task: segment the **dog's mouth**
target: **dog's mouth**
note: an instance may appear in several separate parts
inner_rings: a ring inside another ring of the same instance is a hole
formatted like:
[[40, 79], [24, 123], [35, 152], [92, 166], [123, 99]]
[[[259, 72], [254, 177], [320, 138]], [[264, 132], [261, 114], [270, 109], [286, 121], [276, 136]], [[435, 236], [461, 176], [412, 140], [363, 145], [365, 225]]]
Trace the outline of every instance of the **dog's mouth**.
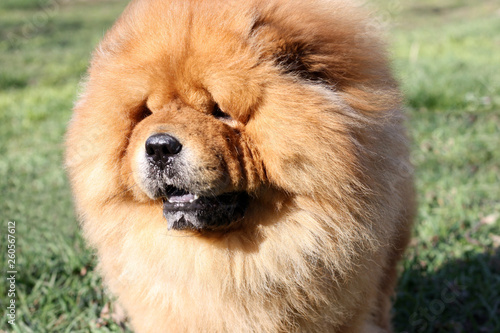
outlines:
[[180, 230], [190, 229], [193, 230], [214, 230], [227, 228], [232, 225], [243, 217], [249, 202], [249, 195], [245, 192], [236, 192], [226, 193], [216, 196], [200, 196], [172, 186], [167, 186], [163, 192], [163, 215], [167, 220], [169, 229]]

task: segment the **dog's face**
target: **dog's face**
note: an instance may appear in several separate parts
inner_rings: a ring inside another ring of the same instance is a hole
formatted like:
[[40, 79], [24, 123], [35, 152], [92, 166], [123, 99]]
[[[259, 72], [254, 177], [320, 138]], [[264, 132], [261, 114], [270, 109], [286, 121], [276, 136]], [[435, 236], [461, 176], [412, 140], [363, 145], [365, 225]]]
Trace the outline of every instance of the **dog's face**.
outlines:
[[[368, 58], [365, 50], [371, 48], [365, 31], [354, 31], [351, 25], [324, 28], [333, 23], [326, 17], [324, 23], [301, 16], [301, 9], [280, 12], [287, 4], [268, 6], [259, 2], [258, 10], [250, 4], [224, 2], [199, 2], [197, 10], [187, 14], [182, 2], [139, 1], [132, 3], [113, 29], [109, 32], [95, 55], [85, 96], [77, 107], [108, 122], [107, 129], [113, 137], [121, 136], [113, 149], [120, 176], [119, 183], [139, 202], [161, 205], [169, 228], [203, 230], [225, 229], [245, 221], [245, 212], [271, 192], [289, 196], [297, 194], [332, 193], [332, 184], [341, 184], [355, 177], [357, 158], [348, 123], [355, 116], [349, 104], [362, 103], [369, 93], [353, 100], [351, 92], [359, 85], [377, 85], [386, 73], [376, 45]], [[352, 46], [353, 35], [363, 36], [364, 50]], [[384, 101], [369, 100], [370, 108], [388, 108]], [[304, 4], [306, 10], [332, 10], [328, 7], [311, 9]], [[91, 110], [97, 104], [100, 110]]]
[[249, 182], [255, 182], [257, 177], [255, 159], [251, 155], [247, 136], [242, 133], [243, 124], [222, 111], [218, 105], [208, 93], [204, 93], [205, 100], [199, 99], [204, 106], [196, 108], [183, 101], [180, 95], [173, 99], [168, 95], [165, 100], [159, 98], [159, 107], [151, 106], [144, 110], [148, 116], [135, 127], [132, 134], [125, 162], [122, 167], [122, 174], [132, 188], [138, 200], [162, 200], [164, 215], [172, 229], [218, 229], [227, 227], [242, 218], [249, 203]]
[[[252, 192], [257, 191], [265, 181], [262, 163], [259, 159], [251, 133], [247, 126], [262, 97], [266, 76], [263, 71], [266, 65], [259, 66], [259, 54], [243, 41], [250, 39], [252, 32], [247, 30], [246, 24], [239, 25], [236, 19], [227, 26], [217, 23], [217, 16], [208, 17], [212, 22], [194, 28], [197, 32], [181, 29], [186, 22], [171, 22], [177, 28], [170, 32], [163, 27], [147, 39], [127, 45], [129, 75], [123, 80], [143, 80], [140, 87], [144, 89], [144, 100], [136, 100], [131, 115], [135, 122], [121, 169], [122, 178], [132, 190], [137, 200], [148, 201], [162, 201], [164, 215], [171, 229], [218, 229], [233, 226], [242, 219], [251, 199]], [[177, 43], [171, 39], [184, 39], [185, 43]]]

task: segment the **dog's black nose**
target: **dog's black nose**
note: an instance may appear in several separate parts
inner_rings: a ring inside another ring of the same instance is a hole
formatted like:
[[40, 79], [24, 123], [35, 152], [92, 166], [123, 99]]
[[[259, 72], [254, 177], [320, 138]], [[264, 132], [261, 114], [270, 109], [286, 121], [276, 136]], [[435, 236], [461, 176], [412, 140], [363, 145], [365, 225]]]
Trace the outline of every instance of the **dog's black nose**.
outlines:
[[177, 139], [170, 135], [166, 134], [154, 134], [147, 139], [145, 144], [146, 152], [147, 156], [155, 161], [165, 160], [167, 158], [177, 154], [181, 151], [182, 145]]

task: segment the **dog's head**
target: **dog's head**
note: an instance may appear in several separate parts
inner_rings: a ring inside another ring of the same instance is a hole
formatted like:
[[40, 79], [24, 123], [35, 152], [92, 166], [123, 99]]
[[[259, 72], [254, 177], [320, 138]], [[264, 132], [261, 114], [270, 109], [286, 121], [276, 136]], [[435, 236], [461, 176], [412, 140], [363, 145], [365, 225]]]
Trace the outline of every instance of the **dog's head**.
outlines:
[[102, 149], [101, 159], [109, 158], [106, 170], [119, 174], [114, 183], [123, 190], [120, 195], [132, 194], [135, 201], [161, 206], [170, 228], [199, 230], [228, 228], [244, 218], [246, 210], [272, 190], [289, 196], [300, 194], [338, 195], [356, 179], [358, 158], [352, 127], [359, 119], [358, 112], [385, 110], [395, 105], [393, 82], [377, 39], [373, 37], [356, 9], [349, 18], [345, 9], [339, 20], [331, 20], [336, 12], [327, 2], [312, 6], [303, 1], [272, 1], [255, 7], [252, 1], [221, 1], [216, 3], [199, 1], [134, 1], [107, 36], [94, 56], [85, 93], [76, 108], [77, 118], [86, 113], [101, 120], [100, 144], [110, 146]]

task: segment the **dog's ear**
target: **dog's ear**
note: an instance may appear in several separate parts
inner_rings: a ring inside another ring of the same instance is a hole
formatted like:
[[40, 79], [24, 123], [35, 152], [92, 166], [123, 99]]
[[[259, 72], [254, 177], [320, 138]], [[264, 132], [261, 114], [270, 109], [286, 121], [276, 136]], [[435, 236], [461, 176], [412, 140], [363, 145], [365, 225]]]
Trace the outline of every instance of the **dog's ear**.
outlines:
[[273, 56], [275, 64], [286, 74], [292, 74], [297, 76], [304, 80], [316, 82], [327, 82], [331, 84], [335, 83], [329, 77], [327, 72], [328, 68], [326, 63], [322, 62], [318, 56], [316, 50], [311, 46], [301, 41], [295, 41], [293, 42], [283, 42], [281, 46], [276, 50]]
[[267, 22], [264, 18], [257, 18], [251, 30], [254, 37], [256, 37], [262, 52], [265, 59], [272, 62], [284, 74], [289, 74], [294, 75], [301, 79], [314, 82], [323, 81], [332, 84], [327, 74], [327, 64], [321, 61], [317, 56], [319, 52], [311, 41], [303, 40], [300, 35], [294, 34], [282, 27], [275, 25], [271, 22]]
[[391, 76], [387, 71], [386, 58], [378, 38], [373, 37], [368, 28], [360, 28], [349, 20], [338, 20], [334, 26], [328, 19], [324, 24], [291, 18], [279, 21], [273, 20], [273, 16], [255, 18], [251, 31], [251, 34], [256, 40], [260, 48], [264, 50], [264, 57], [272, 61], [285, 74], [291, 74], [308, 81], [323, 82], [339, 90], [353, 85], [373, 83], [383, 77], [387, 78]]

